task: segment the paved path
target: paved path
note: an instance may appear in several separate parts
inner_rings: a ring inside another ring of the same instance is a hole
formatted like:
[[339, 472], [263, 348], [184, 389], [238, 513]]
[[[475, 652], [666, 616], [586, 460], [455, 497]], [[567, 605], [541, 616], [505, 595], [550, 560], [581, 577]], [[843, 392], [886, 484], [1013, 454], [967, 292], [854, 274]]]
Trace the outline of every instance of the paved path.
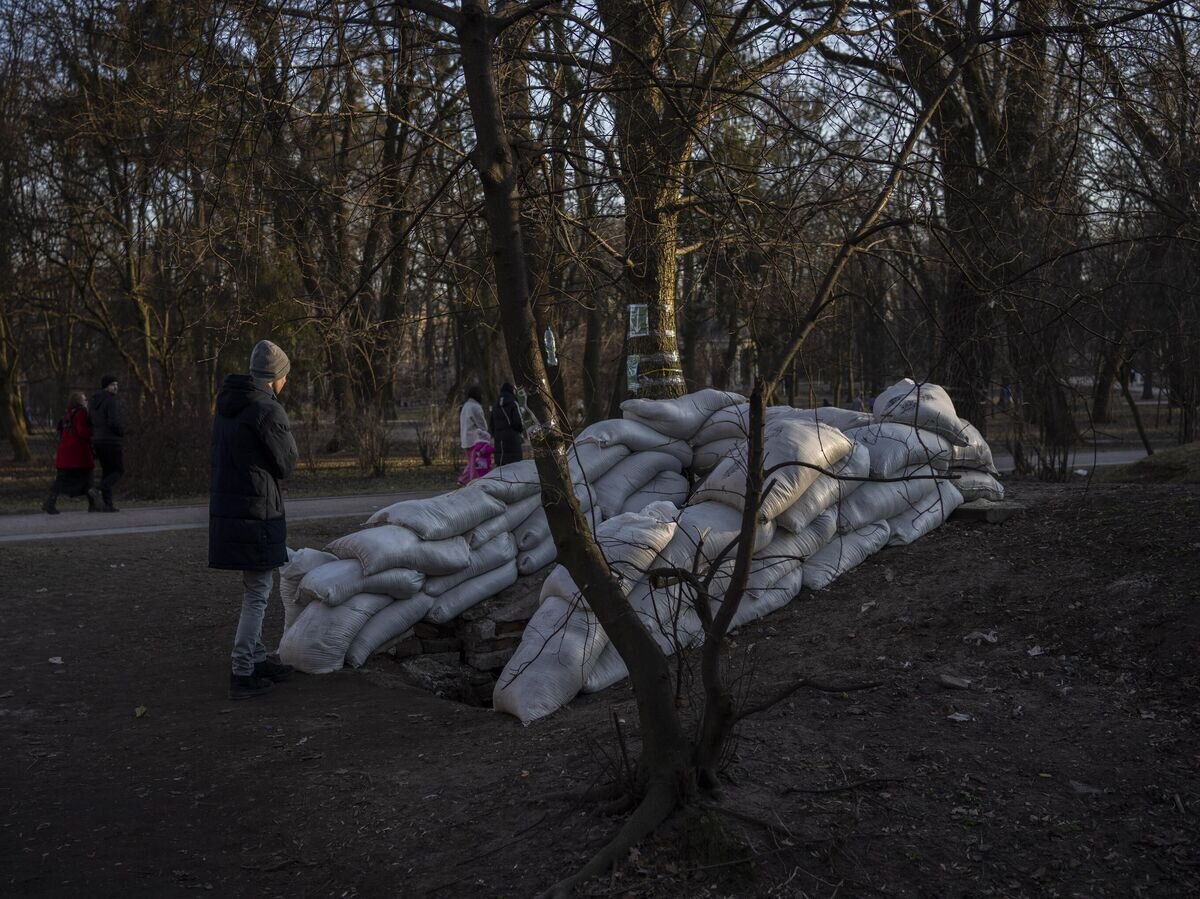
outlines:
[[[1128, 448], [1080, 447], [1075, 450], [1070, 467], [1074, 469], [1086, 469], [1090, 471], [1094, 467], [1124, 464], [1139, 460], [1146, 457], [1144, 448]], [[1011, 473], [1014, 467], [1011, 454], [998, 452], [993, 454], [995, 463], [1000, 473]]]
[[[142, 533], [170, 530], [206, 528], [208, 524], [208, 504], [127, 508], [116, 514], [87, 514], [81, 501], [60, 499], [59, 506], [63, 513], [52, 517], [43, 513], [0, 516], [0, 543]], [[445, 491], [417, 491], [400, 493], [286, 499], [287, 515], [289, 522], [329, 518], [358, 517], [365, 518], [378, 509], [403, 499], [430, 497]]]
[[[0, 543], [142, 533], [166, 530], [207, 528], [207, 505], [169, 506], [154, 506], [126, 509], [115, 515], [87, 514], [79, 501], [59, 500], [63, 513], [57, 516], [38, 514], [0, 516]], [[378, 509], [402, 499], [428, 497], [445, 491], [416, 491], [399, 493], [287, 499], [287, 515], [290, 522], [328, 518], [366, 517]], [[1073, 457], [1071, 467], [1081, 469], [1128, 463], [1145, 457], [1144, 449], [1127, 447], [1102, 449], [1079, 448]], [[995, 463], [1002, 473], [1012, 472], [1014, 466], [1008, 453], [995, 453]]]

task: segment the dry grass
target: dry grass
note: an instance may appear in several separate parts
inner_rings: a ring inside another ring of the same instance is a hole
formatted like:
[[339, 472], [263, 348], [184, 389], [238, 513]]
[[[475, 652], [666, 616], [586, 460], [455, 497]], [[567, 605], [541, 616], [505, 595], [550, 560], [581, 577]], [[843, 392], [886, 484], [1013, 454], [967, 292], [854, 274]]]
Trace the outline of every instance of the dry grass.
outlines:
[[1200, 483], [1200, 444], [1194, 443], [1156, 451], [1153, 455], [1129, 464], [1097, 470], [1097, 480], [1114, 483], [1165, 483], [1188, 484]]

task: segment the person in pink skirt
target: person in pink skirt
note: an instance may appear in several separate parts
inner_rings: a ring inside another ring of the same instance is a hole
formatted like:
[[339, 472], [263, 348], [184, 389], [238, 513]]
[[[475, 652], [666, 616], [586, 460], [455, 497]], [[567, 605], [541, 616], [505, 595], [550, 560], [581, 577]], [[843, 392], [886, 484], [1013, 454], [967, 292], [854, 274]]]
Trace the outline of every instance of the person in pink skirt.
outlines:
[[459, 477], [459, 484], [463, 485], [489, 472], [492, 468], [493, 446], [482, 401], [482, 392], [479, 384], [472, 384], [467, 388], [466, 397], [460, 412], [460, 445], [467, 453], [467, 463]]

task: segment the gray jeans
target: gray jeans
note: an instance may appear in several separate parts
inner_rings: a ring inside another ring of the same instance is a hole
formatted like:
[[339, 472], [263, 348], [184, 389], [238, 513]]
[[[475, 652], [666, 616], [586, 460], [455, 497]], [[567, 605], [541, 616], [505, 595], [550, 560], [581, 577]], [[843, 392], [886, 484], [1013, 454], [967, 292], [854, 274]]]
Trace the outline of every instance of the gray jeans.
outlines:
[[232, 652], [232, 672], [236, 675], [252, 675], [256, 664], [266, 660], [267, 652], [261, 640], [263, 620], [272, 589], [275, 569], [263, 571], [243, 571], [244, 593], [241, 612]]

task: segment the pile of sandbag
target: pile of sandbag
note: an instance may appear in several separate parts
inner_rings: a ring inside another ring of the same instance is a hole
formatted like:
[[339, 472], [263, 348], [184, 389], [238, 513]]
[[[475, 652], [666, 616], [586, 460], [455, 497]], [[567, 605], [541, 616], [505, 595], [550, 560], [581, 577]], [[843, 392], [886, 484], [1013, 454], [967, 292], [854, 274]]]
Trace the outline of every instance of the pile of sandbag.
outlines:
[[[786, 605], [805, 586], [820, 590], [885, 546], [909, 543], [941, 524], [964, 499], [954, 480], [967, 471], [992, 478], [990, 449], [974, 427], [958, 418], [948, 397], [940, 387], [903, 381], [881, 394], [877, 415], [830, 408], [814, 410], [772, 407], [765, 411], [763, 471], [767, 474], [755, 524], [753, 556], [745, 590], [729, 627], [735, 627]], [[748, 452], [749, 404], [736, 395], [711, 389], [670, 401], [631, 400], [622, 406], [626, 419], [595, 424], [581, 434], [578, 443], [593, 442], [598, 448], [621, 447], [619, 458], [606, 467], [595, 484], [598, 504], [612, 511], [620, 500], [623, 514], [609, 519], [597, 532], [609, 563], [614, 539], [652, 549], [653, 523], [669, 522], [671, 505], [650, 501], [667, 499], [677, 507], [673, 534], [638, 573], [625, 568], [620, 578], [627, 600], [662, 650], [668, 654], [698, 643], [703, 633], [695, 590], [680, 578], [652, 579], [646, 572], [679, 567], [712, 578], [708, 593], [714, 617], [732, 575], [744, 508]], [[527, 723], [554, 711], [577, 693], [601, 690], [627, 676], [626, 667], [566, 571], [559, 566], [543, 584], [542, 605], [496, 686], [493, 705]], [[634, 482], [676, 472], [666, 449], [679, 441], [692, 446], [691, 473], [706, 475], [685, 500], [638, 489]]]

